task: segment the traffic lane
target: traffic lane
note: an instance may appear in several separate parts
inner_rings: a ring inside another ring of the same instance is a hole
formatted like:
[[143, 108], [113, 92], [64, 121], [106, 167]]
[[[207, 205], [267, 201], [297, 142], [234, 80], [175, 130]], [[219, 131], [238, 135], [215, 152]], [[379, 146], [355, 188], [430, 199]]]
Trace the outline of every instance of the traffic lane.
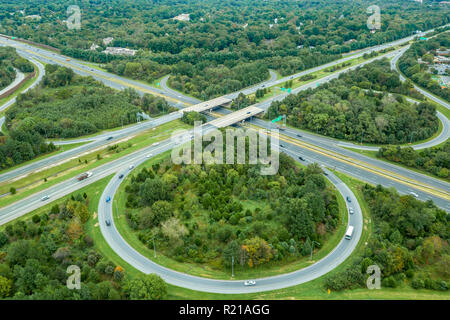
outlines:
[[[115, 142], [127, 137], [131, 134], [136, 133], [172, 121], [181, 117], [180, 113], [174, 113], [152, 120], [153, 121], [144, 122], [139, 126], [127, 128], [118, 134], [110, 133], [104, 136], [111, 136], [112, 140], [107, 140], [107, 138], [103, 137], [96, 139], [89, 143], [63, 152], [47, 158], [25, 165], [13, 170], [0, 174], [0, 183], [17, 178], [63, 161], [72, 158], [76, 158], [89, 151]], [[84, 142], [82, 138], [79, 142]], [[87, 139], [88, 143], [91, 140]], [[73, 141], [70, 143], [77, 143]]]
[[410, 195], [412, 191], [418, 195], [417, 199], [424, 201], [431, 200], [439, 207], [447, 211], [450, 211], [450, 206], [449, 201], [423, 191], [388, 178], [371, 172], [347, 163], [336, 160], [336, 159], [325, 156], [313, 151], [291, 143], [283, 141], [281, 144], [285, 147], [280, 147], [280, 151], [285, 152], [295, 152], [309, 161], [317, 163], [326, 167], [340, 172], [365, 182], [375, 185], [381, 185], [387, 187], [393, 187], [401, 194]]
[[131, 134], [138, 133], [164, 124], [181, 118], [183, 116], [177, 111], [171, 113], [157, 118], [153, 118], [150, 120], [146, 120], [136, 124], [130, 125], [122, 129], [112, 131], [108, 131], [91, 137], [81, 138], [77, 138], [68, 140], [52, 141], [56, 145], [65, 145], [77, 143], [88, 142], [107, 139], [111, 137], [115, 140], [125, 137]]
[[[450, 185], [448, 182], [419, 173], [381, 160], [375, 159], [347, 149], [340, 147], [335, 143], [330, 143], [330, 141], [310, 134], [308, 135], [291, 128], [287, 128], [280, 132], [280, 133], [296, 140], [305, 142], [314, 146], [319, 147], [348, 158], [354, 159], [357, 164], [359, 161], [379, 168], [416, 181], [447, 191], [450, 190]], [[265, 129], [272, 129], [273, 125], [272, 123], [258, 119], [253, 119], [251, 122]], [[297, 136], [300, 134], [301, 137]]]
[[[123, 179], [118, 179], [119, 174], [128, 175], [131, 171], [125, 171], [118, 174], [111, 180], [101, 198], [99, 205], [99, 222], [101, 231], [111, 248], [123, 259], [144, 273], [157, 273], [167, 282], [174, 285], [200, 291], [234, 294], [266, 291], [284, 288], [310, 281], [327, 273], [343, 262], [352, 253], [360, 238], [362, 231], [362, 213], [356, 198], [349, 188], [328, 170], [328, 177], [344, 198], [350, 197], [352, 201], [352, 207], [356, 213], [349, 215], [349, 224], [355, 227], [354, 237], [350, 240], [342, 239], [336, 248], [325, 257], [316, 263], [306, 268], [290, 273], [272, 277], [256, 279], [256, 286], [252, 287], [243, 286], [243, 280], [237, 281], [214, 280], [192, 276], [168, 269], [157, 264], [140, 254], [125, 241], [115, 227], [113, 216], [114, 197]], [[106, 226], [106, 220], [110, 220], [110, 226]], [[107, 197], [111, 198], [110, 202], [106, 202]], [[349, 203], [346, 202], [348, 212]], [[147, 160], [143, 159], [141, 163]]]
[[[159, 143], [150, 146], [98, 167], [90, 170], [93, 174], [90, 178], [78, 182], [77, 177], [72, 178], [48, 188], [0, 209], [0, 225], [5, 223], [34, 210], [48, 203], [40, 200], [45, 196], [50, 196], [51, 201], [58, 199], [109, 175], [125, 169], [131, 165], [135, 166], [140, 159], [148, 159], [149, 154], [155, 155], [171, 149], [174, 143], [169, 138]], [[186, 135], [188, 137], [190, 133]]]
[[102, 82], [106, 85], [119, 90], [122, 90], [128, 87], [133, 87], [140, 94], [148, 93], [156, 95], [163, 95], [173, 100], [167, 99], [167, 102], [171, 105], [176, 105], [179, 101], [178, 95], [167, 93], [161, 89], [155, 88], [146, 84], [125, 78], [90, 67], [72, 58], [66, 58], [55, 53], [49, 52], [43, 49], [37, 49], [31, 46], [27, 46], [23, 47], [17, 46], [17, 50], [39, 59], [43, 60], [48, 63], [62, 65], [60, 66], [69, 67], [73, 69], [75, 73], [84, 76], [91, 76], [95, 79]]

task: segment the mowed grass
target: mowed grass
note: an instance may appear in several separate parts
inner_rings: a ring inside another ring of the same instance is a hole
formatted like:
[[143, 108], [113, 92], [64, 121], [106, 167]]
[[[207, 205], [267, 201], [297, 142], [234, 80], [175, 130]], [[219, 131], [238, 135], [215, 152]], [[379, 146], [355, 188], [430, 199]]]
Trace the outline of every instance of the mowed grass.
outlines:
[[[126, 141], [110, 144], [113, 145], [117, 144], [123, 150], [117, 154], [115, 150], [108, 151], [106, 146], [99, 150], [91, 151], [87, 154], [54, 166], [48, 168], [41, 171], [32, 173], [16, 181], [6, 181], [0, 185], [0, 194], [8, 193], [11, 187], [18, 189], [25, 186], [14, 195], [10, 194], [0, 199], [0, 207], [3, 207], [37, 192], [48, 188], [53, 185], [76, 176], [82, 173], [112, 161], [143, 148], [149, 146], [155, 142], [170, 138], [172, 131], [179, 129], [187, 129], [191, 127], [177, 120], [156, 127], [155, 130], [150, 129], [135, 136]], [[100, 155], [100, 160], [97, 159], [97, 155]]]

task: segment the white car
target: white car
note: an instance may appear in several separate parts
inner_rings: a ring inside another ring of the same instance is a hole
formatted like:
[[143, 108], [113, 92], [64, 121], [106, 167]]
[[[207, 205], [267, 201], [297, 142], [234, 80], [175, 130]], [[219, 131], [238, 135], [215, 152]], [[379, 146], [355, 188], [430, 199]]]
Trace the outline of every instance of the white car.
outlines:
[[129, 168], [131, 171], [134, 167], [134, 165], [130, 165]]
[[147, 158], [151, 158], [152, 156], [152, 154], [149, 154], [145, 157]]
[[159, 142], [156, 142], [152, 144], [152, 146], [156, 146], [159, 145]]
[[418, 198], [419, 197], [417, 193], [413, 192], [410, 192], [410, 194], [416, 198]]
[[45, 201], [49, 199], [50, 197], [47, 195], [43, 197], [42, 196], [41, 201]]
[[247, 286], [252, 286], [256, 285], [256, 282], [253, 280], [248, 280], [244, 282], [244, 285]]
[[350, 214], [354, 214], [354, 210], [351, 208], [350, 207], [349, 212]]

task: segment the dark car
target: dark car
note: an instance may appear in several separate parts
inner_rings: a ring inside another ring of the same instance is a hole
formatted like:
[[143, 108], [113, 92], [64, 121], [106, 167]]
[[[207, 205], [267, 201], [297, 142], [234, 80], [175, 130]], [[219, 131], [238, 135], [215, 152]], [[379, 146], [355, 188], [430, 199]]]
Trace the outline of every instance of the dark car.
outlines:
[[110, 220], [105, 220], [106, 225], [109, 226], [111, 225]]
[[282, 148], [284, 148], [286, 147], [282, 144], [280, 144], [281, 149]]
[[301, 156], [298, 157], [301, 161], [305, 161], [305, 159]]
[[105, 140], [109, 141], [113, 139], [113, 137], [111, 136], [109, 137]]
[[303, 136], [299, 134], [296, 134], [298, 135], [296, 136], [301, 138]]
[[125, 176], [122, 174], [120, 176], [119, 174], [119, 179], [121, 179]]
[[347, 196], [346, 199], [348, 202], [351, 202], [351, 200], [349, 196]]

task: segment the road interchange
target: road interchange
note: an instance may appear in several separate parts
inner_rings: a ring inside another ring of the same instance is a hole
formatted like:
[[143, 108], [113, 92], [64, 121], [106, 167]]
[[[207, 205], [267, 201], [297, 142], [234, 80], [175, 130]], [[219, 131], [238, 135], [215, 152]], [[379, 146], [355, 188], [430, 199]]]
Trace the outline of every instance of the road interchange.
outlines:
[[[94, 176], [87, 180], [75, 183], [75, 179], [71, 179], [15, 203], [5, 208], [0, 209], [0, 225], [10, 221], [43, 205], [42, 196], [49, 195], [52, 200], [71, 193], [93, 182], [112, 174], [116, 174], [111, 180], [102, 196], [99, 206], [99, 219], [100, 227], [107, 241], [119, 255], [139, 270], [148, 273], [157, 271], [167, 282], [184, 287], [202, 291], [228, 293], [234, 293], [255, 292], [278, 289], [309, 281], [330, 271], [345, 260], [351, 253], [358, 242], [362, 229], [362, 214], [356, 199], [349, 189], [331, 172], [326, 169], [330, 180], [344, 197], [350, 196], [355, 209], [355, 215], [350, 216], [350, 224], [354, 224], [356, 232], [354, 238], [350, 241], [342, 240], [336, 248], [326, 257], [308, 268], [284, 275], [262, 279], [257, 279], [258, 286], [249, 288], [244, 287], [241, 281], [229, 281], [213, 280], [189, 276], [157, 265], [149, 261], [138, 253], [126, 243], [114, 227], [107, 227], [104, 220], [112, 217], [111, 207], [106, 205], [105, 196], [113, 196], [120, 184], [118, 174], [129, 174], [128, 168], [131, 164], [135, 166], [147, 160], [146, 154], [156, 155], [169, 150], [174, 146], [172, 140], [164, 140], [157, 146], [151, 146], [140, 150], [115, 161], [94, 169]], [[394, 187], [401, 193], [406, 194], [416, 190], [421, 200], [433, 200], [439, 206], [449, 211], [450, 207], [447, 200], [440, 197], [401, 183], [393, 183], [390, 178], [373, 172], [369, 173], [360, 168], [355, 170], [355, 166], [332, 158], [314, 150], [307, 144], [313, 144], [317, 148], [325, 148], [329, 151], [338, 153], [350, 157], [357, 155], [336, 145], [336, 141], [330, 146], [330, 139], [313, 135], [305, 138], [303, 131], [300, 143], [293, 140], [298, 140], [299, 130], [287, 128], [282, 133], [292, 140], [287, 139], [282, 151], [297, 160], [301, 155], [306, 159], [306, 163], [316, 162], [324, 166], [374, 184], [380, 184]], [[180, 118], [182, 113], [175, 112], [169, 115], [110, 133], [106, 133], [97, 137], [90, 144], [98, 143], [104, 146], [104, 137], [113, 135], [117, 138], [129, 135], [130, 130], [142, 130], [143, 126], [147, 128]], [[449, 190], [447, 183], [421, 174], [413, 175], [415, 179], [424, 179], [444, 190]], [[260, 119], [251, 119], [250, 123], [261, 128], [272, 129], [271, 124]], [[283, 99], [288, 94], [278, 96], [257, 106], [266, 109], [274, 99]], [[179, 107], [186, 103], [188, 98], [174, 91], [171, 95], [176, 95], [178, 101], [185, 97], [186, 101], [175, 103]], [[295, 89], [293, 93], [315, 86], [317, 81], [303, 87]], [[320, 79], [320, 84], [336, 77], [341, 73]], [[399, 167], [386, 164], [386, 170], [394, 170], [398, 172]], [[370, 165], [380, 165], [381, 161], [368, 158], [363, 161], [375, 161]], [[404, 169], [400, 174], [412, 175], [410, 170]], [[210, 129], [214, 127], [207, 124], [206, 128]], [[74, 155], [78, 154], [81, 150], [75, 150]], [[52, 157], [51, 162], [56, 160]], [[221, 109], [223, 113], [228, 112]], [[162, 92], [167, 93], [163, 88]]]

